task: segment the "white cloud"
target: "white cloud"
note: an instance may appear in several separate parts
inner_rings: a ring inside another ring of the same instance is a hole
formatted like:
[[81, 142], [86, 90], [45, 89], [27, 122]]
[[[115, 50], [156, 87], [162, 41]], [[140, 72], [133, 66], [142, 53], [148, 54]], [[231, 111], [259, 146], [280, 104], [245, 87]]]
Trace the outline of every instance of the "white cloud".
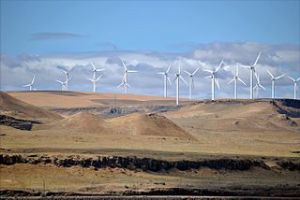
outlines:
[[[207, 44], [195, 45], [195, 49], [191, 52], [186, 52], [181, 54], [159, 53], [125, 51], [90, 53], [54, 55], [46, 55], [42, 56], [34, 55], [23, 55], [15, 57], [11, 57], [7, 55], [1, 55], [1, 90], [23, 90], [22, 85], [30, 82], [34, 74], [36, 75], [36, 88], [42, 90], [57, 90], [61, 87], [54, 81], [57, 79], [63, 79], [64, 77], [61, 71], [57, 66], [63, 66], [71, 70], [72, 78], [70, 85], [70, 90], [91, 91], [91, 84], [87, 79], [91, 74], [91, 68], [89, 64], [93, 62], [99, 67], [106, 67], [103, 77], [99, 83], [98, 91], [113, 92], [122, 92], [122, 90], [115, 87], [121, 82], [123, 70], [119, 57], [125, 60], [129, 68], [139, 70], [139, 74], [130, 74], [129, 82], [132, 87], [128, 90], [134, 93], [162, 95], [162, 77], [155, 73], [165, 70], [172, 62], [171, 79], [174, 79], [174, 74], [177, 70], [176, 58], [180, 57], [182, 61], [182, 69], [192, 72], [198, 67], [201, 68], [195, 78], [195, 94], [197, 98], [209, 98], [210, 92], [210, 80], [205, 78], [208, 74], [202, 70], [216, 67], [222, 59], [231, 66], [225, 69], [229, 71], [222, 71], [219, 75], [221, 86], [221, 90], [217, 92], [217, 96], [222, 97], [230, 97], [232, 94], [232, 86], [226, 83], [231, 79], [235, 69], [235, 63], [239, 62], [245, 65], [248, 65], [253, 63], [259, 51], [262, 51], [262, 55], [257, 66], [257, 70], [260, 75], [263, 85], [267, 87], [267, 91], [262, 92], [262, 97], [269, 97], [270, 78], [266, 71], [267, 69], [275, 74], [286, 73], [295, 77], [300, 77], [300, 51], [298, 46], [284, 45], [270, 45], [254, 43], [213, 43]], [[278, 94], [286, 97], [292, 94], [291, 82], [286, 78], [277, 82]], [[240, 68], [240, 75], [245, 82], [249, 84], [249, 69]], [[243, 97], [248, 97], [248, 87], [239, 86], [240, 95]], [[182, 84], [181, 87], [182, 95], [187, 96], [188, 92], [186, 85]], [[169, 94], [175, 95], [175, 83], [170, 88]]]

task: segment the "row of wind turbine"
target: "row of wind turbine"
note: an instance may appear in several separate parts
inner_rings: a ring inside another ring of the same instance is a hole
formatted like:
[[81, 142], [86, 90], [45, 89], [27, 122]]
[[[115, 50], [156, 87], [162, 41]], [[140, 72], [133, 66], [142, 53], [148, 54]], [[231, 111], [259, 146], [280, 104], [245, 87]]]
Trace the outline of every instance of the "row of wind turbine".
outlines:
[[[260, 82], [260, 79], [256, 69], [256, 66], [261, 56], [261, 52], [259, 52], [254, 63], [248, 66], [237, 63], [236, 65], [235, 72], [233, 78], [227, 84], [234, 84], [234, 98], [237, 99], [237, 83], [240, 82], [246, 86], [248, 85], [239, 77], [239, 66], [246, 68], [250, 70], [250, 98], [253, 99], [253, 92], [255, 89], [256, 97], [258, 97], [259, 89], [265, 89]], [[189, 88], [189, 99], [192, 99], [192, 95], [194, 87], [194, 77], [201, 67], [201, 63], [199, 63], [199, 67], [192, 72], [186, 71], [183, 72], [188, 75], [189, 79], [189, 84], [185, 81], [182, 75], [181, 70], [181, 59], [177, 60], [178, 66], [178, 71], [175, 75], [176, 87], [176, 104], [179, 105], [179, 88], [180, 80], [186, 84]], [[220, 63], [216, 68], [210, 69], [203, 69], [203, 71], [211, 74], [207, 77], [211, 79], [211, 100], [215, 100], [215, 91], [216, 85], [220, 90], [220, 86], [217, 75], [221, 72], [219, 71], [226, 65], [222, 59]], [[130, 86], [128, 82], [128, 73], [136, 73], [139, 71], [133, 70], [129, 70], [124, 60], [121, 59], [122, 65], [124, 69], [123, 77], [121, 83], [116, 87], [124, 89], [124, 93], [127, 93], [127, 90]], [[93, 92], [97, 92], [96, 91], [97, 82], [102, 78], [102, 74], [97, 77], [97, 72], [101, 72], [105, 70], [104, 68], [98, 68], [91, 62], [93, 77], [88, 79], [93, 83]], [[172, 64], [170, 64], [166, 71], [158, 72], [159, 75], [163, 75], [164, 81], [164, 97], [167, 98], [168, 94], [168, 82], [170, 86], [172, 83], [169, 76]], [[61, 84], [61, 90], [68, 90], [69, 81], [71, 80], [70, 71], [63, 69], [62, 70], [65, 75], [65, 81], [57, 80], [57, 82]], [[278, 76], [274, 76], [268, 69], [267, 72], [270, 75], [272, 83], [272, 98], [276, 98], [275, 91], [275, 82], [285, 76], [284, 74]], [[300, 76], [297, 80], [288, 76], [289, 79], [293, 81], [294, 86], [294, 90], [293, 95], [295, 100], [297, 97], [297, 84], [300, 80]], [[35, 81], [35, 75], [31, 81], [32, 82], [22, 87], [29, 87], [29, 91], [33, 90], [33, 86]], [[256, 83], [253, 87], [253, 75], [256, 79]]]

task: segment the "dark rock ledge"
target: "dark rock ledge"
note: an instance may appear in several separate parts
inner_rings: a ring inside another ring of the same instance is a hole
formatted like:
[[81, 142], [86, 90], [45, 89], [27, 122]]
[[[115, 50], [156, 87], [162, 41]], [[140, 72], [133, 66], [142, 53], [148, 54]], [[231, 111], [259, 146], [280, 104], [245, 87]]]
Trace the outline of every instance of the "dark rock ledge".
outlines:
[[[36, 164], [52, 164], [59, 167], [66, 167], [79, 166], [85, 168], [93, 167], [94, 169], [110, 167], [115, 168], [123, 168], [131, 170], [154, 171], [152, 172], [167, 171], [173, 169], [181, 170], [181, 171], [193, 169], [208, 168], [219, 170], [249, 170], [255, 167], [262, 168], [268, 170], [270, 169], [263, 160], [259, 159], [249, 159], [219, 158], [196, 160], [193, 161], [189, 160], [180, 160], [176, 161], [160, 160], [149, 158], [140, 158], [133, 156], [124, 157], [118, 156], [99, 156], [92, 158], [84, 158], [77, 156], [58, 157], [56, 156], [39, 156], [35, 155], [31, 156], [11, 154], [0, 154], [0, 164], [7, 165], [11, 165], [19, 163]], [[285, 170], [295, 170], [300, 171], [300, 162], [292, 161], [286, 161], [282, 160], [277, 162], [278, 166]]]

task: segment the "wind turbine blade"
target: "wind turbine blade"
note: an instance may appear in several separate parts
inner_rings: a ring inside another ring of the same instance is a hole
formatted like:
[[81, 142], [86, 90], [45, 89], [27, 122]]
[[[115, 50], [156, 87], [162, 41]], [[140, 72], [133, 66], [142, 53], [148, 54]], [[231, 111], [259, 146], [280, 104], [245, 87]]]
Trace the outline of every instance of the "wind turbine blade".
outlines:
[[117, 87], [118, 88], [122, 87], [124, 84], [123, 80]]
[[237, 63], [240, 67], [248, 69], [252, 68], [251, 67], [251, 66], [240, 64], [242, 63]]
[[96, 69], [96, 68], [93, 62], [92, 61], [91, 65], [93, 69], [92, 71], [95, 71]]
[[253, 66], [257, 66], [256, 65], [261, 55], [261, 52], [259, 52], [257, 57], [253, 65]]
[[242, 79], [238, 77], [238, 80], [246, 86], [247, 86], [247, 85]]
[[193, 76], [199, 71], [200, 67], [198, 67], [192, 74]]
[[218, 79], [215, 78], [215, 82], [218, 88], [219, 90], [220, 88], [220, 87]]
[[33, 85], [35, 80], [35, 74], [32, 80], [31, 85]]
[[29, 84], [25, 85], [21, 86], [23, 87], [29, 87], [31, 85]]
[[170, 73], [169, 72], [171, 68], [171, 65], [173, 64], [170, 64], [166, 72], [166, 73]]
[[272, 79], [274, 78], [273, 74], [268, 70], [266, 70], [269, 75], [270, 75]]
[[263, 89], [264, 90], [266, 90], [265, 87], [260, 84], [259, 83], [259, 87]]
[[103, 68], [99, 69], [96, 69], [97, 72], [105, 71], [105, 69]]
[[192, 74], [187, 71], [184, 70], [184, 71], [187, 75], [191, 76]]
[[231, 84], [235, 79], [234, 78], [230, 80], [227, 84]]
[[180, 80], [181, 79], [187, 86], [188, 84], [182, 76], [179, 76]]
[[216, 72], [217, 72], [222, 68], [223, 64], [224, 64], [223, 59], [222, 59], [219, 65], [215, 71]]
[[63, 84], [63, 82], [59, 80], [56, 80], [58, 83]]
[[99, 77], [95, 80], [98, 81], [104, 76], [102, 75], [98, 76]]
[[203, 71], [211, 73], [213, 73], [213, 71], [211, 71], [213, 70], [203, 69]]
[[122, 60], [124, 59], [121, 59], [124, 70], [127, 70], [127, 67], [124, 61]]
[[[295, 81], [297, 80], [289, 76], [287, 76], [290, 80]], [[300, 79], [300, 78], [299, 77], [299, 79]]]
[[161, 75], [165, 75], [165, 72], [158, 72], [157, 74]]
[[274, 78], [277, 80], [283, 78], [285, 75], [286, 74], [283, 74]]
[[131, 73], [137, 73], [139, 71], [133, 70], [129, 70], [126, 72]]
[[236, 68], [236, 76], [240, 75], [239, 74], [239, 68], [237, 63]]
[[296, 79], [297, 82], [300, 81], [300, 77]]

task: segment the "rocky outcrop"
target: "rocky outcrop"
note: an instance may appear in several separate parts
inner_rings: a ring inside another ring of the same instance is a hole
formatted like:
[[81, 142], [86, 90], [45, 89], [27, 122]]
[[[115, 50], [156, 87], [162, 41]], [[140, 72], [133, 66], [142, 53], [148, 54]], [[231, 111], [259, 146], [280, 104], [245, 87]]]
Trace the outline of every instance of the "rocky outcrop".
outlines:
[[276, 100], [271, 102], [275, 107], [280, 114], [283, 114], [287, 116], [288, 117], [299, 118], [300, 116], [300, 100], [288, 99], [278, 99]]
[[203, 167], [219, 170], [248, 170], [254, 167], [257, 167], [265, 169], [270, 169], [262, 160], [238, 159], [232, 159], [228, 158], [220, 159], [207, 159], [194, 161], [186, 160], [173, 161], [153, 159], [151, 158], [125, 157], [117, 156], [99, 156], [95, 158], [81, 158], [77, 156], [60, 157], [48, 156], [33, 156], [11, 155], [6, 155], [0, 154], [0, 164], [8, 165], [12, 165], [17, 163], [40, 164], [53, 164], [59, 167], [63, 167], [80, 166], [84, 168], [91, 167], [95, 168], [95, 169], [108, 167], [117, 168], [124, 168], [132, 170], [138, 170], [158, 172], [161, 171], [167, 171], [173, 169], [181, 170], [182, 171], [194, 169], [205, 168]]
[[18, 119], [8, 116], [4, 115], [0, 115], [0, 125], [4, 125], [13, 127], [14, 128], [24, 130], [31, 130], [34, 123], [38, 124], [40, 122], [34, 121], [19, 119]]
[[277, 163], [281, 168], [292, 171], [300, 171], [300, 160], [299, 162], [283, 161], [278, 161]]

